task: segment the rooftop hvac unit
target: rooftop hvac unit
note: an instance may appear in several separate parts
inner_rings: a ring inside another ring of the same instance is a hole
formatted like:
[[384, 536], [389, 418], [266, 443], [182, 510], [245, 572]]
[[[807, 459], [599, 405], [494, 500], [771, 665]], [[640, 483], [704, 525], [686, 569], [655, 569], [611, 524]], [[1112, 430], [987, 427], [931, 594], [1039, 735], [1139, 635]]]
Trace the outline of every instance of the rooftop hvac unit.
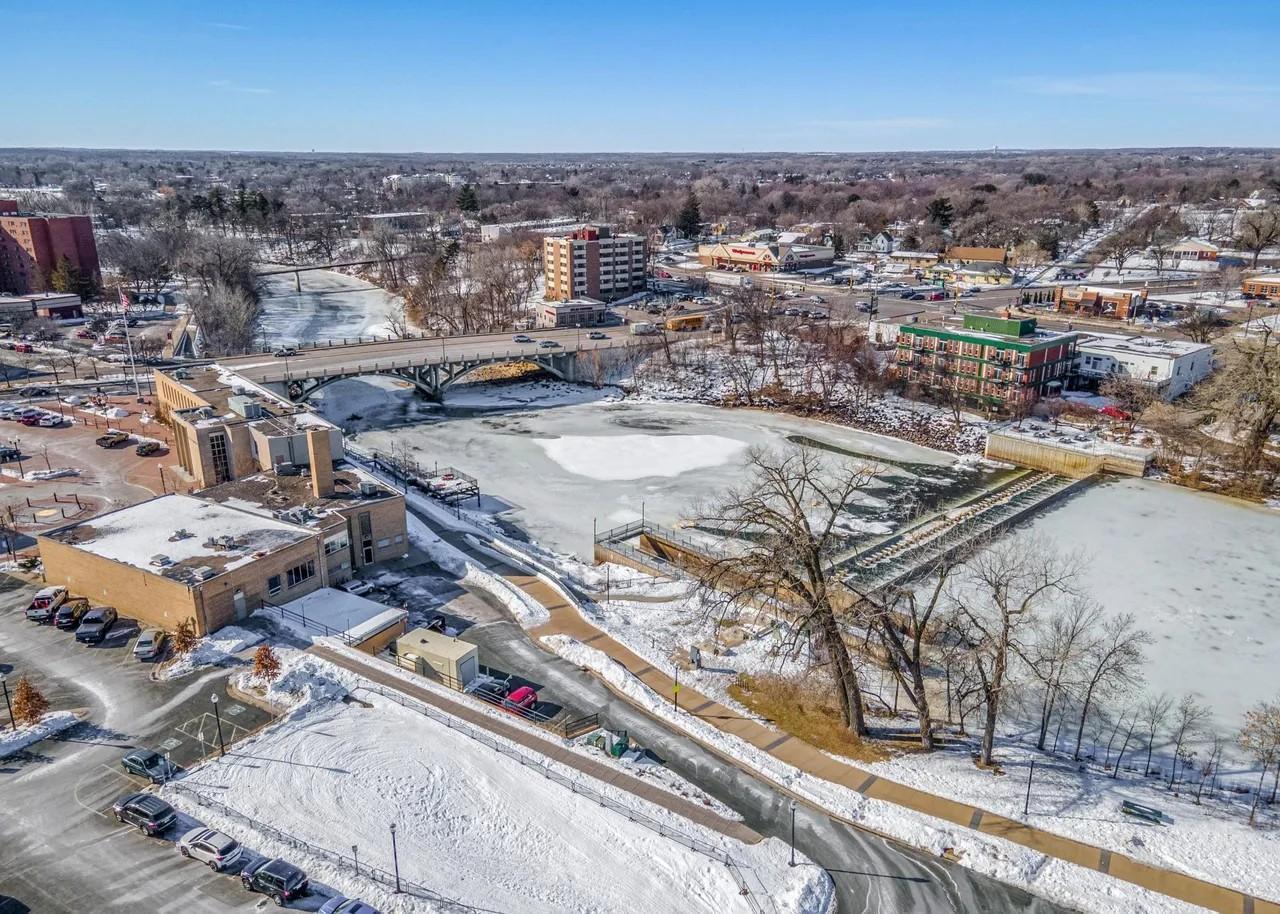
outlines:
[[225, 549], [230, 549], [236, 547], [236, 541], [234, 536], [228, 535], [218, 536], [217, 541], [219, 546]]
[[205, 406], [197, 409], [196, 412], [197, 417], [202, 420], [212, 419], [216, 414], [212, 407]]
[[216, 576], [218, 571], [209, 566], [200, 566], [192, 570], [192, 577], [198, 581], [206, 581]]
[[156, 554], [150, 557], [149, 563], [151, 566], [163, 568], [172, 564], [172, 561], [170, 557], [164, 554]]
[[377, 495], [381, 490], [377, 484], [372, 482], [361, 482], [359, 487], [360, 495], [363, 497], [371, 497]]
[[263, 416], [262, 405], [252, 398], [244, 395], [235, 395], [227, 399], [228, 406], [234, 413], [247, 419], [257, 419]]

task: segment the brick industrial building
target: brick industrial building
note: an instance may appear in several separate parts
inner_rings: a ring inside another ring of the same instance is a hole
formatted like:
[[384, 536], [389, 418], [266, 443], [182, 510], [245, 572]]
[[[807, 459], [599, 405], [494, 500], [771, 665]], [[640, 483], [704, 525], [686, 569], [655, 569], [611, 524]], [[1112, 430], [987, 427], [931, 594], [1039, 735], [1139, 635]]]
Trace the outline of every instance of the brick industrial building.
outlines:
[[1071, 372], [1076, 355], [1078, 334], [1038, 330], [1035, 318], [1017, 319], [965, 314], [962, 328], [905, 323], [899, 330], [895, 363], [899, 377], [933, 392], [957, 392], [965, 402], [998, 409], [1013, 409], [1034, 403], [1040, 396], [1062, 390]]
[[60, 215], [21, 213], [15, 200], [0, 200], [0, 292], [23, 294], [46, 291], [49, 287], [50, 277], [64, 256], [71, 265], [96, 283], [101, 281], [100, 265], [90, 217], [83, 215]]
[[544, 297], [546, 301], [567, 301], [577, 299], [611, 301], [646, 290], [646, 240], [638, 234], [613, 234], [607, 226], [587, 226], [565, 235], [550, 236], [543, 239], [543, 259], [546, 282]]

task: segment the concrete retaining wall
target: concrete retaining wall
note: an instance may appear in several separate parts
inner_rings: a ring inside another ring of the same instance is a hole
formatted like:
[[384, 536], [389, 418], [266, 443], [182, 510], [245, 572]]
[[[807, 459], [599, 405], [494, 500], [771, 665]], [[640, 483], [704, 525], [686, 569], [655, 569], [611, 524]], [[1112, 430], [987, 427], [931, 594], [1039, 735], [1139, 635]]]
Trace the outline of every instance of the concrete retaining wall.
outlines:
[[985, 453], [988, 458], [1012, 463], [1075, 478], [1083, 478], [1102, 471], [1131, 476], [1142, 477], [1153, 456], [1152, 452], [1138, 448], [1114, 448], [1098, 453], [1066, 447], [1059, 443], [1028, 438], [1024, 436], [1003, 434], [994, 431], [988, 434]]

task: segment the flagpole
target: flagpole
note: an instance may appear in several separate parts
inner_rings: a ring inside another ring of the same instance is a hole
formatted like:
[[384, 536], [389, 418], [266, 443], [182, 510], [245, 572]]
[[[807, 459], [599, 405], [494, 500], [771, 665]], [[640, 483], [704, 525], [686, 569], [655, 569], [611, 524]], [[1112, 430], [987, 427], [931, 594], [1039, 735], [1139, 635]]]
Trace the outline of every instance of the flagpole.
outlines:
[[135, 388], [135, 394], [139, 403], [142, 398], [139, 385], [129, 330], [129, 300], [124, 289], [120, 288], [119, 293], [120, 301], [122, 306], [124, 330], [130, 367], [133, 375], [133, 381]]

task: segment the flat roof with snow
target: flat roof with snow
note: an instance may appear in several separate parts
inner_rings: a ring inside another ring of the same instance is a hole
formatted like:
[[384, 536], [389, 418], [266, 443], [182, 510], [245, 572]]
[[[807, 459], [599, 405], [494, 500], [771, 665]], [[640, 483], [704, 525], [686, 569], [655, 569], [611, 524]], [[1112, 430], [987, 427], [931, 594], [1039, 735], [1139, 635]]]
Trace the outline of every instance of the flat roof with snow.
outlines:
[[1212, 345], [1184, 340], [1177, 340], [1136, 335], [1128, 336], [1113, 334], [1090, 334], [1082, 337], [1078, 347], [1081, 352], [1089, 351], [1140, 355], [1153, 358], [1166, 358], [1173, 359], [1212, 349]]
[[312, 538], [315, 534], [307, 528], [191, 496], [171, 493], [47, 533], [46, 538], [119, 563], [190, 585], [233, 570], [263, 556]]
[[[401, 608], [391, 607], [339, 589], [322, 588], [284, 604], [283, 609], [301, 618], [306, 634], [312, 635], [322, 626], [337, 633], [343, 633], [352, 640], [360, 641], [381, 631], [407, 617], [407, 611]], [[283, 621], [287, 625], [296, 620], [286, 614]]]

